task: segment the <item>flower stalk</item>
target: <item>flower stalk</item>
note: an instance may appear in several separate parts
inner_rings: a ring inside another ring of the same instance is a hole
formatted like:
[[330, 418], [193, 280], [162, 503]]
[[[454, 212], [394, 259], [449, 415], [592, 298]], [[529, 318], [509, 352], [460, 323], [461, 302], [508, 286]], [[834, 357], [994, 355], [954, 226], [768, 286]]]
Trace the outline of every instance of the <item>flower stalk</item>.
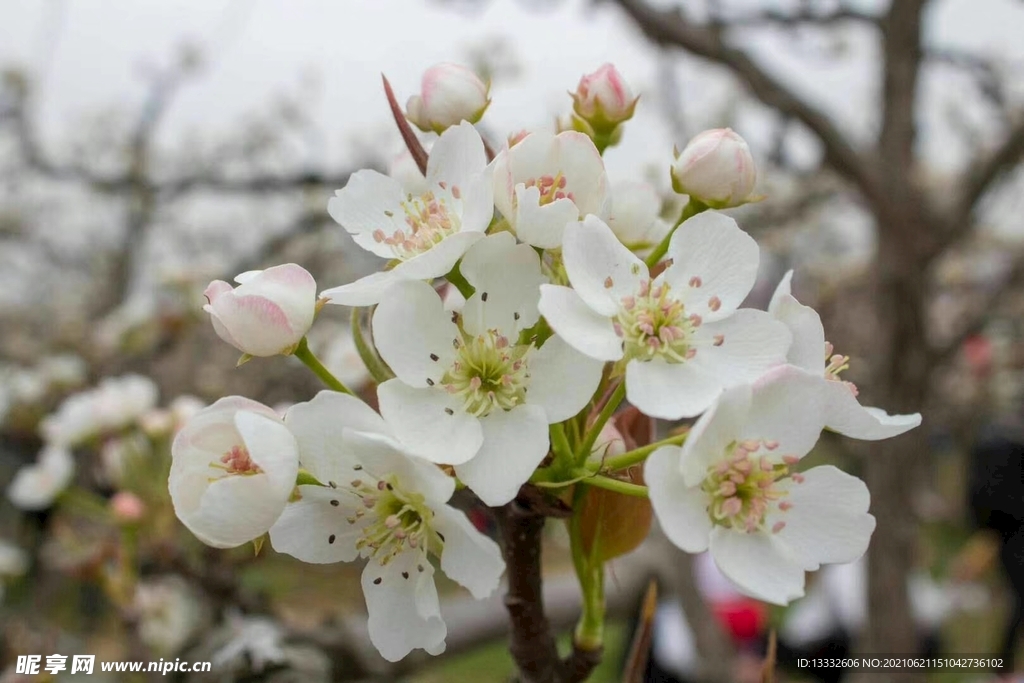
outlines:
[[354, 393], [332, 374], [309, 349], [307, 339], [303, 337], [293, 355], [305, 364], [328, 388], [345, 394], [354, 395]]

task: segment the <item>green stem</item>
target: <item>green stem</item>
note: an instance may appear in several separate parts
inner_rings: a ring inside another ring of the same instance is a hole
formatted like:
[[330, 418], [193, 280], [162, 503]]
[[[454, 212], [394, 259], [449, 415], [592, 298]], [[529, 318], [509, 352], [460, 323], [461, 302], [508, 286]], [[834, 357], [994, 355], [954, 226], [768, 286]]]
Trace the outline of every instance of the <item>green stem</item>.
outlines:
[[669, 231], [658, 245], [648, 256], [645, 260], [646, 265], [651, 268], [660, 261], [667, 251], [673, 234], [678, 227], [688, 219], [708, 209], [707, 205], [697, 201], [691, 197], [682, 212], [680, 217], [673, 228]]
[[576, 464], [581, 465], [587, 461], [602, 429], [615, 411], [625, 396], [626, 387], [624, 381], [620, 381], [613, 393], [605, 404], [594, 423], [591, 427], [583, 443], [576, 454]]
[[566, 435], [563, 423], [549, 425], [549, 430], [552, 446], [556, 456], [567, 467], [571, 467], [573, 460], [573, 452]]
[[367, 370], [375, 382], [380, 384], [394, 377], [373, 346], [365, 338], [360, 321], [361, 308], [353, 307], [350, 322], [354, 342], [358, 353]]
[[330, 389], [351, 395], [355, 394], [349, 389], [328, 370], [316, 357], [308, 347], [307, 339], [303, 337], [293, 355], [305, 364]]
[[687, 434], [670, 437], [616, 456], [606, 458], [601, 462], [586, 463], [586, 467], [591, 471], [614, 471], [624, 469], [644, 461], [649, 455], [662, 446], [680, 445], [686, 440]]
[[581, 483], [588, 485], [632, 496], [645, 498], [649, 496], [647, 486], [635, 484], [600, 475], [595, 475], [582, 480]]
[[468, 300], [476, 290], [465, 278], [461, 273], [460, 268], [461, 261], [454, 265], [451, 270], [445, 277], [447, 281], [456, 287], [462, 296]]
[[582, 596], [582, 611], [574, 635], [574, 645], [586, 650], [599, 650], [602, 646], [605, 609], [603, 583], [603, 565], [597, 558], [597, 547], [592, 547], [589, 558], [583, 545], [582, 528], [582, 513], [586, 491], [585, 487], [577, 486], [573, 495], [573, 516], [570, 521], [570, 544], [574, 567], [580, 584]]

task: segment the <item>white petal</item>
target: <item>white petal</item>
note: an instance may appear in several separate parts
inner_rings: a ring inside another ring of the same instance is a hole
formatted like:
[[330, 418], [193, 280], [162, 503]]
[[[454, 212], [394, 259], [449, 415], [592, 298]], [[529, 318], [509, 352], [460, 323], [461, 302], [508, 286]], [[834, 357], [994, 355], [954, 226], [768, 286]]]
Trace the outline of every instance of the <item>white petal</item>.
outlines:
[[774, 314], [777, 307], [783, 298], [787, 296], [792, 296], [791, 283], [794, 271], [790, 269], [782, 278], [774, 291], [768, 307], [768, 312]]
[[484, 439], [479, 419], [453, 407], [451, 399], [442, 388], [411, 388], [398, 379], [393, 379], [380, 384], [377, 389], [380, 411], [398, 439], [409, 452], [435, 463], [459, 465], [476, 456]]
[[474, 243], [483, 237], [483, 232], [465, 231], [450, 235], [429, 249], [408, 260], [402, 262], [395, 267], [393, 271], [396, 277], [412, 280], [427, 280], [445, 275], [453, 268], [455, 264]]
[[634, 181], [614, 185], [612, 189], [612, 199], [611, 214], [606, 223], [624, 244], [631, 246], [652, 242], [652, 236], [661, 205], [661, 199], [653, 186], [647, 183]]
[[75, 463], [70, 451], [61, 446], [47, 445], [40, 454], [36, 463], [22, 467], [13, 478], [7, 490], [8, 497], [14, 506], [22, 510], [42, 510], [51, 506], [59, 495], [68, 487], [74, 475]]
[[880, 440], [900, 435], [920, 425], [922, 416], [918, 413], [906, 415], [889, 415], [884, 411], [877, 408], [861, 406], [847, 385], [836, 381], [822, 380], [823, 399], [826, 403], [825, 425], [831, 430], [852, 438], [866, 440]]
[[463, 309], [465, 330], [471, 334], [480, 334], [488, 330], [498, 330], [508, 335], [514, 335], [521, 329], [530, 327], [538, 321], [539, 286], [548, 281], [541, 271], [540, 259], [533, 248], [525, 244], [518, 244], [510, 233], [504, 232], [489, 236], [474, 245], [466, 254], [460, 266], [461, 273], [476, 291]]
[[685, 551], [692, 553], [702, 552], [707, 549], [712, 526], [707, 509], [710, 502], [707, 495], [697, 486], [688, 486], [680, 472], [681, 449], [673, 446], [665, 446], [658, 449], [648, 457], [644, 467], [644, 478], [647, 483], [650, 501], [661, 528], [672, 543]]
[[631, 360], [626, 366], [626, 394], [628, 401], [650, 417], [665, 419], [678, 419], [684, 417], [692, 417], [706, 410], [718, 396], [723, 388], [722, 380], [702, 366], [693, 362], [671, 363], [658, 358], [649, 361]]
[[573, 193], [580, 215], [593, 214], [601, 214], [607, 193], [607, 180], [602, 157], [590, 137], [576, 131], [565, 131], [554, 136], [557, 158], [556, 167], [548, 170], [551, 175], [561, 172], [567, 181], [564, 191]]
[[824, 403], [821, 392], [822, 380], [792, 366], [783, 366], [770, 372], [755, 384], [748, 418], [739, 435], [740, 439], [766, 439], [778, 441], [779, 445], [774, 451], [775, 456], [793, 455], [799, 457], [806, 455], [816, 443], [824, 426]]
[[382, 358], [402, 381], [417, 388], [427, 386], [427, 380], [439, 381], [456, 356], [452, 341], [461, 336], [450, 315], [443, 310], [443, 303], [431, 286], [419, 281], [398, 282], [387, 291], [386, 295], [377, 307], [372, 320], [373, 339]]
[[[758, 271], [759, 253], [757, 243], [728, 216], [712, 211], [706, 211], [689, 219], [677, 228], [671, 239], [667, 255], [673, 262], [661, 276], [674, 290], [687, 292], [686, 306], [688, 313], [696, 313], [709, 322], [725, 318], [741, 304], [754, 285]], [[708, 305], [713, 296], [720, 300], [720, 308], [713, 312]], [[700, 287], [691, 287], [690, 281], [699, 277]]]
[[284, 420], [298, 442], [301, 465], [323, 484], [333, 481], [347, 481], [352, 477], [353, 467], [359, 463], [358, 457], [349, 450], [343, 448], [343, 429], [385, 434], [389, 430], [382, 417], [358, 398], [337, 392], [325, 390], [320, 392], [310, 401], [297, 404], [289, 408]]
[[373, 560], [368, 562], [362, 574], [361, 583], [367, 605], [369, 634], [371, 641], [385, 659], [394, 662], [402, 659], [414, 649], [424, 649], [433, 654], [442, 653], [447, 632], [445, 624], [441, 618], [438, 598], [433, 576], [433, 568], [422, 553], [406, 550], [384, 566]]
[[825, 339], [823, 326], [818, 313], [808, 306], [801, 304], [791, 295], [781, 295], [776, 302], [774, 298], [772, 315], [789, 329], [793, 338], [787, 357], [788, 362], [813, 374], [823, 375], [825, 362]]
[[327, 303], [348, 306], [371, 306], [380, 302], [388, 288], [397, 281], [395, 271], [377, 271], [348, 284], [326, 289], [319, 295], [328, 299]]
[[[398, 217], [404, 215], [400, 206], [406, 195], [399, 181], [372, 170], [360, 170], [353, 174], [344, 188], [336, 192], [336, 196], [329, 200], [328, 211], [332, 218], [350, 233], [359, 246], [381, 257], [392, 258], [396, 255], [390, 245], [374, 240], [373, 231], [382, 230], [389, 236], [397, 229], [404, 229]], [[385, 210], [396, 215], [386, 216]]]
[[197, 509], [186, 511], [176, 507], [177, 515], [184, 525], [203, 543], [218, 548], [232, 548], [248, 542], [268, 531], [281, 515], [287, 501], [287, 496], [280, 496], [279, 489], [271, 483], [266, 473], [251, 475], [227, 476], [211, 483], [203, 492]]
[[438, 139], [431, 148], [427, 166], [426, 179], [430, 187], [442, 180], [450, 186], [457, 186], [464, 191], [471, 180], [482, 173], [487, 164], [483, 141], [473, 125], [464, 121], [458, 125], [448, 128]]
[[844, 563], [852, 562], [862, 556], [866, 550], [876, 523], [874, 517], [867, 512], [870, 502], [869, 490], [862, 481], [832, 466], [818, 466], [804, 472], [802, 484], [788, 478], [778, 482], [789, 491], [785, 500], [793, 505], [786, 511], [774, 509], [765, 522], [768, 529], [780, 522], [786, 523], [775, 536], [777, 542], [785, 546], [787, 553], [806, 570], [817, 570], [821, 564]]
[[581, 352], [598, 360], [618, 360], [623, 356], [622, 340], [616, 335], [610, 318], [603, 316], [587, 306], [575, 291], [567, 287], [551, 285], [540, 285], [541, 296], [538, 308], [553, 330], [569, 344]]
[[266, 476], [270, 495], [286, 500], [295, 485], [299, 461], [297, 440], [288, 428], [279, 420], [248, 411], [238, 411], [234, 418], [235, 425], [248, 451], [251, 460], [263, 470]]
[[[304, 562], [318, 564], [353, 561], [358, 555], [356, 544], [366, 523], [364, 517], [351, 524], [347, 520], [363, 504], [349, 493], [328, 487], [305, 485], [298, 487], [301, 499], [295, 502], [288, 503], [280, 517], [269, 531], [271, 544], [275, 551], [290, 555]], [[332, 500], [339, 504], [332, 506]]]
[[445, 574], [467, 588], [475, 598], [482, 599], [491, 595], [497, 587], [505, 568], [500, 549], [496, 543], [475, 528], [464, 513], [448, 505], [436, 510], [434, 523], [435, 529], [445, 537], [441, 559], [441, 567]]
[[804, 594], [804, 571], [769, 535], [757, 532], [747, 533], [716, 527], [712, 532], [710, 542], [710, 552], [721, 572], [743, 593], [772, 604], [785, 605]]
[[486, 232], [494, 218], [495, 210], [493, 187], [492, 172], [490, 167], [467, 184], [462, 196], [461, 232]]
[[567, 224], [575, 222], [580, 218], [580, 212], [574, 203], [567, 198], [559, 199], [544, 205], [540, 205], [540, 192], [537, 187], [525, 187], [519, 183], [515, 189], [516, 204], [514, 225], [517, 237], [524, 242], [536, 247], [551, 249], [559, 247], [562, 242], [564, 229]]
[[603, 315], [612, 316], [619, 312], [623, 298], [637, 293], [641, 282], [650, 276], [645, 264], [619, 241], [609, 227], [596, 216], [588, 215], [582, 223], [566, 226], [563, 242], [563, 255], [566, 271], [572, 286], [589, 307]]
[[396, 476], [402, 489], [421, 493], [429, 506], [434, 507], [442, 505], [450, 499], [455, 489], [455, 480], [433, 464], [419, 458], [410, 456], [397, 441], [385, 435], [350, 430], [346, 429], [343, 436], [346, 446], [357, 454], [365, 472], [379, 479], [390, 476]]
[[557, 335], [548, 339], [540, 349], [533, 352], [528, 358], [530, 377], [527, 400], [530, 405], [537, 405], [544, 409], [548, 423], [557, 423], [574, 416], [587, 405], [596, 390], [601, 378], [604, 363], [578, 352]]
[[525, 403], [509, 411], [496, 411], [479, 420], [483, 431], [483, 444], [476, 456], [466, 463], [456, 466], [456, 473], [480, 498], [484, 503], [492, 507], [502, 505], [512, 500], [546, 455], [549, 447], [548, 424], [543, 409]]
[[682, 447], [680, 469], [688, 486], [696, 486], [705, 478], [708, 468], [724, 456], [729, 445], [738, 438], [748, 417], [753, 391], [751, 386], [744, 384], [724, 390], [713, 404], [693, 425]]
[[[726, 319], [701, 325], [694, 334], [694, 344], [697, 349], [696, 355], [689, 363], [701, 367], [704, 372], [716, 376], [723, 387], [755, 381], [771, 368], [784, 363], [792, 337], [787, 327], [762, 311], [751, 309], [740, 309]], [[715, 338], [720, 336], [721, 344], [714, 346]]]

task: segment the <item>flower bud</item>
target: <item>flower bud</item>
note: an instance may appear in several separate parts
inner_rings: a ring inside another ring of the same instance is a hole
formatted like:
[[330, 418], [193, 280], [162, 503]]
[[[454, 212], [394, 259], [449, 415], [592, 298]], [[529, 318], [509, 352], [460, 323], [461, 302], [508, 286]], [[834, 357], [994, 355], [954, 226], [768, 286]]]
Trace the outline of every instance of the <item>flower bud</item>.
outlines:
[[408, 98], [406, 115], [408, 120], [425, 132], [440, 133], [464, 120], [473, 123], [479, 121], [490, 102], [488, 95], [489, 87], [471, 69], [451, 63], [442, 63], [429, 68], [422, 77], [421, 94]]
[[146, 505], [138, 496], [133, 493], [125, 491], [121, 491], [113, 495], [109, 502], [109, 509], [115, 520], [120, 523], [130, 524], [140, 521], [146, 513]]
[[756, 170], [750, 150], [744, 139], [729, 128], [704, 131], [691, 140], [672, 165], [671, 172], [673, 188], [677, 193], [684, 194], [712, 208], [719, 209], [739, 206], [753, 200], [751, 196], [756, 182]]
[[606, 63], [593, 73], [582, 77], [574, 93], [570, 93], [574, 103], [573, 108], [577, 116], [585, 121], [598, 133], [609, 134], [619, 124], [632, 118], [638, 98], [634, 96], [629, 86], [612, 64]]
[[250, 271], [235, 277], [240, 286], [233, 288], [228, 282], [212, 281], [204, 293], [209, 302], [204, 308], [210, 315], [215, 330], [222, 339], [243, 352], [252, 356], [271, 356], [283, 353], [291, 353], [310, 328], [314, 318], [317, 298], [315, 281], [306, 270], [296, 264], [286, 264], [259, 271]]

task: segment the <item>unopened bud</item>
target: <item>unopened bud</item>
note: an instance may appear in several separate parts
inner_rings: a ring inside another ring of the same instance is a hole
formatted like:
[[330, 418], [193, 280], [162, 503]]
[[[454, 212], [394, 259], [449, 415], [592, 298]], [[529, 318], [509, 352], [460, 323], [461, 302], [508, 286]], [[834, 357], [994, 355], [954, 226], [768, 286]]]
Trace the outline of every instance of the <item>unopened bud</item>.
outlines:
[[677, 157], [671, 168], [672, 183], [674, 190], [715, 209], [735, 207], [753, 200], [752, 195], [756, 181], [756, 168], [749, 148], [744, 139], [729, 128], [705, 131], [692, 139]]
[[140, 521], [145, 514], [146, 510], [146, 504], [134, 493], [122, 491], [115, 494], [109, 501], [109, 508], [116, 521], [120, 523], [134, 523]]
[[609, 134], [621, 123], [632, 118], [638, 98], [634, 96], [632, 90], [612, 64], [606, 63], [596, 71], [581, 78], [575, 92], [571, 93], [573, 100], [573, 109], [577, 116], [585, 121], [598, 133]]
[[471, 70], [463, 66], [450, 63], [442, 63], [428, 69], [422, 77], [421, 93], [408, 98], [406, 115], [408, 120], [425, 132], [441, 133], [448, 128], [464, 121], [475, 123], [482, 117], [490, 102], [488, 95], [489, 87]]

